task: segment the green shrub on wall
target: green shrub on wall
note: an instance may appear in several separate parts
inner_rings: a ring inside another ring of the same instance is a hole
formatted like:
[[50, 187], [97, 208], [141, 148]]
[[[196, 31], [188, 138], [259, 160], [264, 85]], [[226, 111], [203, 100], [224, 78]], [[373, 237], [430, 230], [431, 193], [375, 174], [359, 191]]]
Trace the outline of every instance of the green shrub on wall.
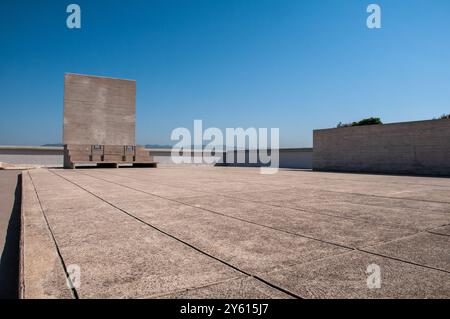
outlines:
[[371, 118], [362, 119], [361, 121], [357, 122], [350, 123], [344, 124], [341, 122], [338, 123], [337, 127], [346, 127], [357, 126], [372, 125], [376, 125], [383, 124], [381, 121], [381, 119], [377, 117], [369, 117]]

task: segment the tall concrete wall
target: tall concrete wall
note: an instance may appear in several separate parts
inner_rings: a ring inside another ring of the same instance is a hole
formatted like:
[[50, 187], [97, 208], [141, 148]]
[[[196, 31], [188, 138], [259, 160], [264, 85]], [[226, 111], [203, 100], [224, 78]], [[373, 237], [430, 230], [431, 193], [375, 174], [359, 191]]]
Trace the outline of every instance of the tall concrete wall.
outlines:
[[64, 91], [64, 117], [63, 144], [112, 145], [135, 145], [135, 105], [136, 85], [136, 81], [72, 74], [65, 74]]
[[430, 120], [425, 121], [365, 126], [348, 127], [332, 129], [314, 130], [313, 137], [313, 170], [326, 171], [366, 172], [383, 173], [433, 175], [450, 175], [450, 120]]

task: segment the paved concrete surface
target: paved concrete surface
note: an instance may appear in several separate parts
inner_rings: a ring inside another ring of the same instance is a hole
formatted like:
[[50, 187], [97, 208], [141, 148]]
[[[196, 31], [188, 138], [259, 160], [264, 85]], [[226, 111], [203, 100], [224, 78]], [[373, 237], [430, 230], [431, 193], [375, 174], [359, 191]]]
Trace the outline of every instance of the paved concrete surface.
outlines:
[[[276, 175], [259, 175], [259, 169], [246, 168], [191, 167], [153, 169], [87, 169], [83, 170], [41, 169], [27, 171], [23, 179], [24, 254], [22, 298], [78, 297], [83, 298], [404, 298], [450, 298], [450, 179], [438, 178], [328, 173], [294, 170], [282, 170]], [[377, 274], [368, 273], [368, 266], [374, 264], [380, 269], [381, 288], [369, 289], [367, 281]], [[68, 271], [76, 284], [80, 278], [80, 285], [71, 290], [66, 287], [65, 277]], [[73, 277], [73, 268], [79, 267], [81, 276]]]
[[18, 298], [19, 261], [20, 221], [20, 212], [21, 190], [20, 175], [22, 171], [14, 170], [7, 170], [9, 171], [0, 170], [0, 257], [0, 298]]

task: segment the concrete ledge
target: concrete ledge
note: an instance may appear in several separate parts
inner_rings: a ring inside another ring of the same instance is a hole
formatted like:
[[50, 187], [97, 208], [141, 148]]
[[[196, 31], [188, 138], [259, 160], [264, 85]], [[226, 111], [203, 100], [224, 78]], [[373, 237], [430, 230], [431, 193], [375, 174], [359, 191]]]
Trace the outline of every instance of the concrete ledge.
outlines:
[[48, 227], [30, 177], [28, 172], [22, 173], [22, 222], [21, 241], [20, 298], [33, 299], [73, 298], [71, 291], [66, 284], [66, 275], [60, 259], [57, 253], [56, 247]]

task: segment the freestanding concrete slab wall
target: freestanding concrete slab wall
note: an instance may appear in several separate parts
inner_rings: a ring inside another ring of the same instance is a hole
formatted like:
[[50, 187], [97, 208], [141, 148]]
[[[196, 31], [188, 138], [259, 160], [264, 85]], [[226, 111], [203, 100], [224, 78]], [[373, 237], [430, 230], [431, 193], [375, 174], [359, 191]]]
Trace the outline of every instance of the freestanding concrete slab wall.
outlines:
[[313, 134], [313, 169], [319, 171], [369, 172], [380, 173], [433, 175], [450, 175], [450, 119], [378, 125], [347, 127], [332, 129], [315, 130]]
[[63, 144], [68, 145], [72, 144], [99, 145], [135, 145], [135, 106], [136, 82], [132, 80], [117, 79], [101, 77], [72, 74], [65, 74], [64, 93], [64, 117]]

